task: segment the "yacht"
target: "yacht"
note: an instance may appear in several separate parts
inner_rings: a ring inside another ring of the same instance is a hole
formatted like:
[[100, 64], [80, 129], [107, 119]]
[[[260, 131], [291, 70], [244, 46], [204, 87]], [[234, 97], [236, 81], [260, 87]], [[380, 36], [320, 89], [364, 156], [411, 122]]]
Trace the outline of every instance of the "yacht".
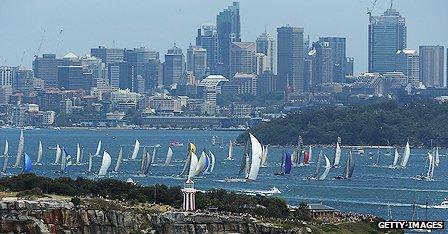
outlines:
[[446, 198], [440, 203], [442, 204], [434, 206], [434, 208], [444, 209], [448, 209], [448, 198]]

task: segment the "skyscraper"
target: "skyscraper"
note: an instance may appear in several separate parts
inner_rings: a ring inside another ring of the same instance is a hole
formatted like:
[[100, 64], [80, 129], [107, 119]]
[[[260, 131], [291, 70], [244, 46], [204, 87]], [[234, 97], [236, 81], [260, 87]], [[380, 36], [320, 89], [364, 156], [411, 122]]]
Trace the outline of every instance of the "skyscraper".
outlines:
[[277, 91], [284, 91], [288, 87], [293, 87], [294, 91], [303, 92], [305, 87], [304, 78], [304, 44], [303, 37], [304, 29], [295, 27], [288, 26], [284, 26], [277, 29], [278, 35], [277, 43], [278, 41], [277, 58], [277, 70], [278, 74], [277, 79], [277, 86], [276, 84]]
[[239, 7], [239, 2], [233, 2], [233, 5], [222, 11], [217, 15], [217, 22], [218, 44], [218, 69], [222, 75], [229, 77], [230, 69], [230, 50], [231, 42], [241, 42], [241, 35]]
[[83, 73], [83, 67], [81, 66], [59, 66], [58, 69], [58, 82], [59, 88], [67, 90], [85, 89], [88, 87], [88, 83], [91, 83], [85, 79]]
[[270, 35], [265, 32], [263, 33], [257, 37], [256, 41], [257, 53], [262, 53], [266, 55], [267, 65], [266, 70], [270, 70], [271, 71], [275, 74], [277, 74], [277, 48], [275, 39]]
[[315, 56], [315, 67], [313, 77], [314, 78], [313, 83], [314, 85], [334, 82], [333, 77], [334, 79], [334, 64], [335, 64], [333, 60], [334, 56], [333, 55], [334, 51], [329, 42], [313, 42], [313, 48], [316, 52]]
[[124, 60], [124, 50], [120, 48], [107, 48], [103, 46], [99, 46], [98, 48], [91, 48], [91, 56], [101, 59], [103, 63], [105, 63], [120, 62]]
[[420, 60], [420, 79], [426, 87], [434, 87], [439, 88], [445, 86], [444, 71], [444, 46], [419, 46]]
[[[132, 50], [125, 50], [124, 55], [124, 60], [129, 64], [127, 65], [132, 66], [133, 70], [133, 77], [129, 77], [131, 84], [130, 90], [137, 93], [137, 77], [141, 77], [144, 82], [142, 83], [146, 84], [148, 83], [149, 75], [150, 61], [158, 59], [159, 55], [157, 51], [149, 49], [144, 47], [136, 48]], [[143, 90], [149, 89], [145, 87], [145, 85], [143, 85]]]
[[200, 80], [204, 78], [206, 76], [207, 68], [207, 50], [199, 46], [194, 46], [190, 45], [190, 46], [187, 50], [187, 71], [193, 72], [192, 73], [196, 79]]
[[333, 73], [333, 79], [332, 77], [333, 82], [344, 82], [345, 80], [345, 76], [346, 70], [345, 72], [346, 58], [346, 38], [340, 37], [320, 37], [318, 42], [327, 42], [331, 48], [332, 50]]
[[406, 48], [406, 32], [407, 30], [405, 22], [405, 18], [400, 15], [398, 11], [395, 10], [391, 4], [390, 8], [385, 11], [381, 16], [370, 16], [370, 21], [368, 29], [369, 30], [368, 41], [368, 68], [369, 72], [374, 72], [383, 73], [396, 71], [395, 60], [397, 51], [402, 50]]
[[406, 49], [402, 50], [397, 51], [397, 59], [396, 64], [398, 73], [399, 72], [401, 72], [406, 76], [408, 85], [409, 84], [416, 85], [418, 85], [420, 81], [419, 76], [419, 57], [418, 53], [414, 50]]
[[230, 49], [230, 79], [237, 73], [244, 73], [248, 74], [255, 73], [256, 65], [256, 56], [255, 58], [256, 50], [256, 46], [254, 42], [232, 42]]
[[216, 67], [218, 63], [218, 37], [217, 32], [216, 25], [208, 24], [204, 24], [198, 30], [198, 34], [196, 38], [196, 45], [201, 47], [205, 49], [207, 53], [207, 69], [209, 73], [214, 74], [216, 71]]
[[62, 59], [56, 58], [56, 54], [43, 54], [43, 57], [36, 57], [33, 62], [33, 69], [35, 77], [39, 78], [44, 80], [45, 87], [58, 87], [58, 66], [64, 66], [75, 65], [71, 60], [67, 59]]
[[164, 70], [163, 75], [164, 79], [163, 80], [163, 85], [168, 86], [177, 83], [183, 74], [185, 70], [185, 57], [181, 49], [174, 45], [174, 47], [168, 50], [167, 54], [165, 54]]

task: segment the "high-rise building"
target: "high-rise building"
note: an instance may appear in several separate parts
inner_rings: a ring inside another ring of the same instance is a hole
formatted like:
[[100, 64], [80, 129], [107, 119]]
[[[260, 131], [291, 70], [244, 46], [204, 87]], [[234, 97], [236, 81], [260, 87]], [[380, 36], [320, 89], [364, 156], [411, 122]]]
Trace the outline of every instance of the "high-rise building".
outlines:
[[440, 88], [445, 86], [444, 71], [444, 46], [419, 46], [420, 62], [420, 79], [425, 86], [430, 87]]
[[[149, 82], [146, 81], [149, 79], [150, 74], [149, 70], [150, 66], [150, 61], [158, 59], [159, 55], [157, 51], [145, 48], [146, 47], [135, 48], [132, 50], [124, 50], [124, 59], [133, 70], [133, 77], [131, 77], [131, 87], [128, 88], [133, 92], [138, 92], [136, 89], [141, 90], [142, 85], [136, 84], [139, 83], [143, 80], [143, 89], [146, 90], [150, 88], [145, 88], [145, 84]], [[138, 80], [137, 77], [141, 77]], [[140, 88], [136, 87], [140, 86]]]
[[92, 87], [101, 87], [108, 86], [109, 83], [106, 76], [107, 72], [106, 71], [106, 67], [105, 63], [103, 63], [101, 59], [94, 57], [90, 56], [80, 57], [81, 63], [81, 64], [85, 73], [91, 73], [92, 75]]
[[340, 83], [345, 81], [345, 77], [346, 71], [345, 72], [346, 58], [346, 38], [340, 37], [320, 37], [318, 42], [327, 42], [331, 48], [332, 50], [333, 73], [333, 79], [332, 77], [333, 82], [338, 82]]
[[5, 66], [1, 66], [0, 69], [0, 85], [3, 86], [7, 85], [12, 86], [13, 74], [13, 69], [11, 67]]
[[408, 85], [409, 84], [416, 85], [418, 85], [420, 81], [419, 76], [419, 57], [418, 53], [414, 50], [408, 49], [403, 49], [405, 50], [401, 50], [397, 51], [397, 57], [396, 64], [398, 73], [399, 72], [401, 72], [406, 76]]
[[208, 24], [204, 24], [198, 29], [198, 33], [196, 39], [196, 46], [199, 46], [205, 49], [207, 53], [207, 72], [213, 75], [216, 71], [216, 67], [218, 63], [218, 38], [216, 25]]
[[130, 66], [128, 62], [122, 61], [120, 62], [113, 62], [108, 64], [107, 67], [108, 81], [111, 88], [120, 89], [131, 89], [133, 84], [134, 70], [132, 66]]
[[12, 86], [13, 90], [19, 90], [25, 93], [27, 93], [33, 90], [34, 89], [33, 84], [34, 74], [32, 69], [27, 69], [23, 67], [15, 67], [13, 70], [13, 75]]
[[263, 53], [256, 53], [255, 58], [256, 56], [256, 60], [255, 71], [256, 75], [260, 75], [264, 72], [266, 71], [270, 71], [270, 69], [268, 69], [269, 65], [268, 64], [269, 62], [267, 56]]
[[333, 52], [333, 48], [331, 47], [329, 42], [313, 42], [313, 47], [316, 52], [315, 65], [315, 74], [313, 75], [314, 79], [313, 84], [321, 84], [330, 83], [334, 82], [333, 77], [334, 79], [334, 71]]
[[374, 72], [383, 73], [396, 71], [395, 63], [396, 53], [398, 50], [402, 50], [406, 48], [406, 34], [407, 30], [405, 22], [405, 18], [401, 16], [399, 12], [395, 10], [391, 4], [390, 8], [385, 11], [381, 16], [369, 16], [370, 23], [368, 29], [368, 68], [369, 72]]
[[352, 57], [347, 57], [346, 60], [345, 71], [345, 75], [348, 76], [353, 76], [354, 74], [354, 58]]
[[187, 51], [187, 71], [193, 72], [192, 73], [196, 79], [200, 80], [204, 78], [206, 76], [207, 70], [207, 50], [199, 46], [192, 46], [191, 44]]
[[257, 37], [256, 42], [256, 52], [258, 53], [262, 53], [266, 55], [266, 59], [267, 65], [266, 70], [270, 70], [271, 71], [275, 74], [277, 74], [277, 47], [275, 39], [270, 35], [265, 32], [263, 33]]
[[315, 76], [316, 72], [316, 51], [313, 47], [310, 51], [308, 51], [305, 57], [304, 62], [304, 83], [305, 83], [304, 87], [305, 91], [312, 91], [314, 87], [316, 84], [316, 80]]
[[164, 70], [163, 75], [164, 79], [163, 80], [163, 85], [168, 86], [173, 84], [178, 83], [185, 70], [185, 57], [181, 49], [174, 45], [174, 47], [168, 50], [167, 54], [165, 54]]
[[99, 46], [98, 48], [91, 48], [91, 56], [101, 59], [103, 63], [107, 63], [120, 62], [124, 60], [124, 50], [120, 48], [107, 48], [103, 46]]
[[301, 92], [305, 91], [304, 70], [304, 44], [303, 37], [304, 29], [295, 27], [288, 26], [284, 26], [277, 29], [278, 35], [277, 44], [277, 70], [278, 74], [277, 79], [277, 91], [284, 91], [291, 86], [294, 90], [294, 91]]
[[85, 89], [86, 89], [88, 83], [89, 83], [85, 78], [83, 74], [83, 67], [81, 66], [59, 66], [58, 69], [58, 87], [62, 89], [68, 90]]
[[43, 57], [36, 57], [33, 62], [33, 66], [34, 76], [38, 78], [43, 79], [45, 83], [45, 87], [58, 87], [58, 79], [57, 75], [58, 71], [58, 66], [78, 65], [70, 59], [58, 59], [55, 54], [43, 54]]
[[256, 53], [256, 46], [254, 42], [232, 42], [230, 49], [230, 77], [233, 77], [237, 73], [244, 73], [248, 74], [255, 73], [256, 59], [255, 55]]
[[217, 70], [223, 75], [229, 77], [230, 73], [230, 52], [231, 42], [241, 42], [241, 35], [239, 7], [239, 2], [233, 2], [233, 5], [222, 11], [217, 15], [217, 22], [218, 44], [218, 66]]

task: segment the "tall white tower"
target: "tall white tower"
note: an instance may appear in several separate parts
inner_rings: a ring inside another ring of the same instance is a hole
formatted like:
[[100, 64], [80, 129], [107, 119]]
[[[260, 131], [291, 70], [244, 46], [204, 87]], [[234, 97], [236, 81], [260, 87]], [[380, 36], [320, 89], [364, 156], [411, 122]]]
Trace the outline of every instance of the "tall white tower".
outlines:
[[195, 204], [195, 197], [196, 189], [194, 189], [194, 183], [191, 179], [187, 179], [187, 180], [184, 185], [184, 189], [182, 189], [183, 197], [183, 205], [182, 209], [185, 211], [193, 211], [196, 209]]

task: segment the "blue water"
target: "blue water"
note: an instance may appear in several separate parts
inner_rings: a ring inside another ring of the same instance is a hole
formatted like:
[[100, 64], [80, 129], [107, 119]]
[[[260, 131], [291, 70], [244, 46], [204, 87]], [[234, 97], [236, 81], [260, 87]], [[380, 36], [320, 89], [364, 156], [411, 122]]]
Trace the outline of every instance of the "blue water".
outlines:
[[[225, 161], [228, 141], [235, 139], [239, 133], [235, 131], [164, 130], [117, 130], [111, 129], [103, 130], [69, 129], [56, 130], [50, 129], [25, 130], [25, 152], [35, 160], [39, 141], [42, 140], [44, 149], [43, 166], [33, 166], [33, 172], [39, 175], [54, 177], [61, 175], [53, 173], [59, 169], [58, 165], [51, 165], [55, 157], [55, 150], [47, 149], [58, 144], [65, 147], [74, 158], [77, 142], [84, 147], [84, 162], [88, 162], [88, 153], [95, 153], [98, 140], [103, 140], [103, 146], [112, 156], [111, 171], [115, 165], [120, 146], [123, 147], [124, 158], [130, 158], [135, 140], [139, 139], [142, 145], [161, 145], [156, 154], [156, 165], [151, 167], [149, 176], [140, 177], [135, 174], [140, 169], [140, 161], [129, 161], [122, 164], [121, 172], [111, 176], [118, 179], [125, 180], [130, 177], [136, 182], [144, 185], [163, 184], [180, 187], [183, 183], [181, 179], [173, 177], [181, 172], [186, 153], [186, 146], [189, 141], [194, 142], [199, 151], [205, 147], [214, 153], [217, 161], [214, 173], [195, 179], [195, 185], [197, 189], [205, 190], [213, 188], [220, 188], [236, 191], [265, 191], [275, 186], [282, 192], [279, 196], [283, 197], [293, 206], [302, 201], [310, 203], [322, 202], [339, 210], [373, 214], [388, 218], [389, 206], [394, 219], [410, 219], [412, 214], [412, 204], [423, 205], [438, 205], [448, 194], [448, 161], [446, 149], [441, 149], [440, 166], [435, 169], [433, 181], [420, 181], [412, 178], [427, 171], [425, 167], [428, 149], [411, 149], [411, 156], [407, 168], [396, 170], [371, 166], [376, 159], [376, 150], [372, 150], [375, 156], [369, 158], [369, 149], [365, 152], [364, 156], [356, 155], [356, 166], [352, 180], [335, 180], [331, 178], [342, 174], [347, 156], [347, 150], [342, 150], [341, 168], [332, 169], [326, 181], [305, 180], [315, 171], [315, 164], [302, 167], [293, 167], [291, 175], [279, 176], [272, 175], [279, 169], [282, 148], [269, 147], [268, 167], [261, 168], [257, 181], [244, 183], [222, 182], [227, 177], [235, 177], [238, 171], [243, 147], [234, 147], [234, 161]], [[3, 152], [4, 142], [7, 138], [10, 145], [9, 154], [13, 156], [9, 161], [11, 166], [14, 162], [20, 132], [16, 129], [0, 129], [0, 152]], [[448, 220], [448, 209], [417, 208], [418, 219]], [[174, 140], [183, 142], [185, 146], [173, 147], [174, 153], [172, 166], [167, 167], [160, 166], [165, 160], [168, 144]], [[66, 176], [75, 177], [86, 176], [87, 165], [68, 167]], [[382, 153], [381, 165], [392, 164], [393, 156], [385, 149]], [[225, 147], [213, 146], [211, 142], [212, 136], [217, 136], [224, 141]], [[101, 161], [101, 157], [94, 157], [93, 171], [98, 172]], [[324, 153], [332, 160], [334, 148], [323, 148]], [[8, 167], [8, 172], [12, 174], [20, 173], [20, 169]], [[315, 162], [319, 148], [313, 150], [313, 159]], [[138, 159], [142, 159], [140, 150]], [[0, 158], [1, 166], [4, 158]]]

